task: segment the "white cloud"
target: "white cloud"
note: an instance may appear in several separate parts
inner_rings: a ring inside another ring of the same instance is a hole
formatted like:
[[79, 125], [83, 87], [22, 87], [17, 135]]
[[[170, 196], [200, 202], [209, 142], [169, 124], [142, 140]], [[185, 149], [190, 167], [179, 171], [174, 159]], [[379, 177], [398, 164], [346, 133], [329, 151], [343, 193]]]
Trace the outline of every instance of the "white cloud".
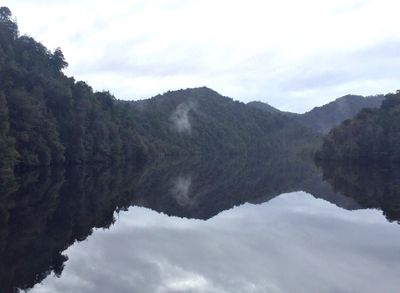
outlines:
[[[124, 99], [145, 98], [167, 90], [206, 85], [225, 95], [244, 101], [258, 99], [288, 110], [303, 111], [348, 93], [370, 94], [383, 93], [399, 88], [399, 54], [386, 54], [387, 46], [391, 46], [391, 52], [400, 52], [400, 19], [398, 15], [400, 4], [394, 0], [278, 1], [177, 0], [169, 1], [152, 0], [146, 1], [59, 1], [5, 0], [2, 5], [9, 6], [18, 19], [21, 32], [30, 34], [50, 48], [61, 47], [70, 65], [66, 73], [88, 82], [96, 89], [108, 89], [118, 97]], [[378, 47], [373, 55], [364, 54]]]

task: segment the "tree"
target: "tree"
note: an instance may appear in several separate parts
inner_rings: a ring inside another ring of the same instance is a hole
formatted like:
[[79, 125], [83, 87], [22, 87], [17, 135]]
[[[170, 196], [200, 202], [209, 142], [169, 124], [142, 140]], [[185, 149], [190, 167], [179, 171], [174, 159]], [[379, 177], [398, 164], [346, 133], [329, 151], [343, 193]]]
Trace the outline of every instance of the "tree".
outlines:
[[321, 149], [317, 155], [317, 159], [342, 161], [375, 162], [400, 162], [400, 91], [395, 94], [388, 94], [379, 109], [364, 109], [353, 118], [343, 122], [342, 124], [335, 128], [324, 138], [324, 142]]
[[7, 7], [0, 7], [0, 22], [6, 22], [10, 21], [12, 14], [9, 8]]
[[55, 70], [59, 71], [67, 67], [68, 65], [60, 48], [56, 48], [54, 52], [51, 57], [51, 58], [52, 66], [53, 64]]
[[14, 39], [16, 39], [18, 36], [18, 27], [16, 23], [11, 19], [12, 15], [12, 14], [9, 8], [7, 7], [0, 7], [0, 23], [1, 27], [4, 27], [9, 35], [10, 36]]

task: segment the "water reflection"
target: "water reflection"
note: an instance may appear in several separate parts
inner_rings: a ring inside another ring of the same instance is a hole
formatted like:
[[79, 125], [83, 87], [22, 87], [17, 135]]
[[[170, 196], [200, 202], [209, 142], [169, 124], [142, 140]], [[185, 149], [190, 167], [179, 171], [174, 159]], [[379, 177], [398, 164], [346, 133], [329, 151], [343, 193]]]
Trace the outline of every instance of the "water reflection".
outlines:
[[[197, 291], [197, 285], [205, 292], [235, 292], [231, 288], [239, 288], [247, 292], [262, 286], [273, 292], [274, 285], [284, 273], [273, 266], [293, 266], [289, 280], [293, 285], [306, 281], [296, 278], [295, 269], [306, 272], [304, 266], [334, 259], [336, 250], [325, 256], [323, 250], [334, 249], [337, 244], [342, 250], [336, 257], [352, 257], [347, 255], [363, 253], [377, 259], [370, 265], [383, 266], [399, 246], [396, 232], [398, 228], [383, 222], [377, 211], [358, 211], [351, 213], [338, 208], [353, 210], [372, 207], [382, 209], [389, 220], [399, 220], [399, 186], [395, 170], [381, 174], [359, 173], [369, 169], [362, 168], [348, 172], [337, 167], [322, 168], [326, 181], [314, 163], [294, 158], [281, 157], [272, 159], [244, 158], [228, 161], [157, 162], [146, 166], [128, 166], [110, 167], [102, 166], [36, 170], [16, 176], [0, 176], [0, 292], [15, 292], [17, 288], [30, 289], [52, 273], [63, 276], [58, 281], [49, 276], [44, 286], [34, 287], [39, 292], [55, 292], [54, 285], [61, 292], [75, 292], [75, 285], [80, 286], [76, 292], [124, 292], [124, 288], [143, 288], [142, 292], [165, 291], [178, 291], [185, 286], [184, 291]], [[94, 228], [107, 228], [114, 224], [116, 215], [132, 206], [137, 206], [118, 216], [120, 220], [109, 230], [96, 232], [89, 241], [74, 245], [63, 254], [75, 241], [82, 241], [92, 234]], [[293, 197], [277, 197], [282, 194], [301, 190], [309, 194], [300, 193]], [[362, 234], [357, 242], [345, 224]], [[321, 255], [311, 256], [310, 247], [317, 249]], [[327, 282], [332, 292], [339, 292], [331, 282]], [[248, 205], [226, 211], [247, 202], [260, 205]], [[236, 268], [231, 261], [243, 264], [243, 269]], [[100, 284], [109, 290], [100, 291], [95, 284]], [[370, 239], [372, 235], [379, 235], [378, 240]], [[299, 249], [297, 257], [290, 251]], [[357, 264], [358, 259], [353, 259], [351, 265]], [[225, 278], [234, 283], [221, 282]], [[255, 274], [259, 269], [264, 275]], [[205, 274], [208, 269], [214, 275]], [[333, 277], [320, 275], [322, 279]], [[103, 275], [112, 273], [113, 278]], [[149, 281], [149, 276], [158, 277]], [[333, 270], [331, 274], [342, 274]], [[209, 220], [205, 222], [191, 219]], [[261, 270], [262, 265], [269, 269]]]
[[323, 172], [324, 179], [328, 181], [333, 186], [335, 190], [355, 200], [358, 204], [364, 208], [373, 208], [382, 210], [386, 218], [390, 221], [395, 221], [400, 222], [400, 170], [399, 166], [393, 165], [368, 165], [340, 164], [327, 164], [321, 165]]
[[[114, 212], [129, 206], [130, 198], [126, 196], [125, 191], [133, 189], [131, 181], [123, 175], [124, 169], [103, 169], [93, 168], [89, 170], [82, 168], [77, 168], [66, 171], [57, 169], [39, 170], [23, 174], [4, 186], [17, 186], [17, 188], [3, 188], [0, 207], [1, 214], [0, 241], [0, 292], [14, 292], [16, 287], [24, 289], [30, 288], [53, 271], [57, 274], [61, 274], [66, 257], [60, 253], [77, 240], [81, 241], [91, 234], [93, 228], [100, 227], [109, 227], [114, 221]], [[129, 170], [126, 174], [132, 174]]]
[[400, 232], [397, 225], [387, 223], [379, 212], [371, 210], [347, 211], [321, 200], [316, 200], [303, 192], [281, 195], [267, 204], [255, 205], [248, 204], [222, 213], [208, 221], [190, 220], [167, 216], [148, 209], [134, 207], [121, 214], [117, 223], [108, 231], [99, 230], [87, 241], [76, 244], [65, 252], [70, 256], [61, 279], [49, 278], [41, 285], [36, 286], [32, 292], [36, 293], [51, 292], [146, 292], [319, 292], [398, 292], [398, 275], [400, 271]]
[[301, 190], [334, 203], [339, 206], [348, 209], [357, 209], [361, 206], [353, 199], [334, 191], [330, 184], [322, 180], [322, 175], [313, 163], [295, 158], [280, 157], [271, 159], [261, 160], [257, 158], [241, 158], [230, 161], [187, 161], [177, 164], [171, 164], [167, 162], [147, 167], [143, 172], [140, 181], [134, 193], [132, 204], [149, 208], [168, 215], [189, 218], [202, 219], [206, 220], [225, 210], [247, 202], [260, 203], [265, 202], [283, 193]]

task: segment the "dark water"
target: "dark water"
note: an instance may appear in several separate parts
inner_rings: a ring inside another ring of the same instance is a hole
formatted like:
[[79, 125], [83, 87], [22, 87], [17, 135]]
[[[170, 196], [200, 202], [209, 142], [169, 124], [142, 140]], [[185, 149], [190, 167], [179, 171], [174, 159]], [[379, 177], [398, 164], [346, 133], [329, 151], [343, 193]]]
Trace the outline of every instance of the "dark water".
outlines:
[[145, 166], [104, 167], [100, 166], [37, 170], [15, 176], [1, 176], [0, 219], [0, 292], [14, 292], [20, 289], [35, 292], [312, 292], [400, 292], [400, 170], [392, 166], [325, 166], [318, 168], [312, 163], [293, 158], [237, 159], [229, 161], [204, 160], [200, 162], [162, 162]]

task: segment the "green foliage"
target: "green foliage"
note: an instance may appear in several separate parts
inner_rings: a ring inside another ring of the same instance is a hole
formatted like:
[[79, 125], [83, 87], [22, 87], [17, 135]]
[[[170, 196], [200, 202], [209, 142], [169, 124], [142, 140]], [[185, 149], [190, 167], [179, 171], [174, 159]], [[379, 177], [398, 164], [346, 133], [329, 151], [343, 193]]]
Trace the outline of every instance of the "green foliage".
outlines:
[[59, 71], [68, 66], [68, 64], [65, 60], [64, 56], [60, 48], [56, 48], [56, 49], [50, 58], [52, 66], [53, 66], [55, 71]]
[[109, 162], [121, 160], [144, 159], [145, 152], [137, 150], [143, 147], [133, 124], [129, 125], [123, 123], [131, 113], [127, 113], [109, 92], [95, 93], [85, 82], [76, 82], [71, 78], [67, 77], [60, 71], [68, 65], [59, 47], [52, 53], [42, 45], [29, 36], [18, 36], [16, 23], [11, 19], [11, 13], [8, 8], [4, 7], [0, 10], [0, 77], [0, 107], [0, 155], [2, 159], [0, 169], [13, 168], [14, 164], [20, 167], [27, 167], [60, 164], [73, 164], [89, 162]]
[[[151, 99], [132, 103], [133, 107], [141, 114], [136, 116], [141, 119], [137, 121], [138, 129], [143, 136], [151, 136], [156, 148], [162, 151], [167, 147], [169, 152], [177, 152], [194, 155], [204, 154], [227, 157], [239, 154], [243, 156], [247, 153], [262, 152], [272, 155], [279, 153], [297, 151], [306, 145], [318, 143], [319, 137], [316, 133], [296, 123], [279, 113], [274, 114], [250, 107], [245, 104], [220, 95], [209, 88], [204, 87], [200, 88], [190, 89], [169, 92]], [[187, 117], [180, 112], [187, 112]]]
[[325, 160], [350, 161], [385, 161], [400, 162], [400, 92], [386, 95], [381, 107], [378, 109], [365, 109], [352, 119], [344, 121], [341, 125], [333, 129], [325, 138], [321, 149], [317, 155], [317, 158]]
[[17, 25], [12, 19], [12, 14], [9, 8], [7, 7], [0, 7], [0, 25], [5, 29], [1, 29], [0, 33], [0, 37], [3, 38], [14, 39], [18, 37], [18, 29]]
[[94, 92], [92, 88], [84, 82], [75, 80], [64, 75], [61, 70], [68, 65], [60, 48], [52, 52], [29, 36], [18, 36], [18, 28], [11, 18], [11, 11], [2, 7], [0, 21], [0, 90], [3, 94], [0, 103], [4, 104], [1, 115], [0, 150], [3, 160], [1, 168], [11, 168], [15, 165], [21, 168], [58, 164], [109, 163], [129, 160], [142, 161], [151, 158], [202, 155], [209, 155], [229, 157], [235, 154], [245, 155], [250, 152], [266, 152], [270, 154], [295, 150], [302, 146], [318, 142], [319, 136], [279, 113], [267, 113], [222, 96], [207, 88], [189, 89], [166, 93], [144, 101], [132, 102], [119, 101], [108, 92]]

